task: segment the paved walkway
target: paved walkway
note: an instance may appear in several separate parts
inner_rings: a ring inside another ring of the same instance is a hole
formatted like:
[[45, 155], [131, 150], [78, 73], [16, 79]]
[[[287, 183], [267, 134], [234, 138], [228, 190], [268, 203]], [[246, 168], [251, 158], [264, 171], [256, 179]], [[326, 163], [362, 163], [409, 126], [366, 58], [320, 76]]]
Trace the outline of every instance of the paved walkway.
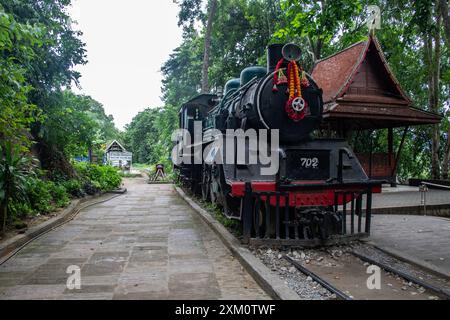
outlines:
[[426, 266], [450, 277], [450, 219], [446, 218], [418, 216], [390, 215], [374, 215], [372, 219], [372, 234], [370, 239], [377, 245], [381, 247], [389, 250], [398, 255]]
[[[111, 201], [86, 209], [73, 221], [30, 244], [16, 256], [0, 267], [0, 299], [269, 299], [264, 292], [234, 258], [218, 238], [173, 190], [171, 185], [147, 185], [143, 179], [127, 180], [128, 193]], [[68, 290], [66, 284], [68, 277], [67, 268], [72, 265], [81, 267], [81, 290]]]

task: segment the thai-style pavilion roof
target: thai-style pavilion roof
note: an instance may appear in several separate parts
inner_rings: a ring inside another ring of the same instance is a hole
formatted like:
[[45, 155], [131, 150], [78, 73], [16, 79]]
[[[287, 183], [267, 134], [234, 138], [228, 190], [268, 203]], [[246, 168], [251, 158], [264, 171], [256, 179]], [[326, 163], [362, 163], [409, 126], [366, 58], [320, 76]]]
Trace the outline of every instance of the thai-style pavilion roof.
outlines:
[[442, 120], [442, 116], [414, 107], [411, 100], [402, 88], [389, 66], [376, 37], [370, 36], [368, 40], [359, 42], [335, 54], [316, 62], [312, 72], [312, 77], [323, 90], [325, 124], [335, 129], [376, 129], [394, 127], [403, 127], [417, 125], [436, 124]]

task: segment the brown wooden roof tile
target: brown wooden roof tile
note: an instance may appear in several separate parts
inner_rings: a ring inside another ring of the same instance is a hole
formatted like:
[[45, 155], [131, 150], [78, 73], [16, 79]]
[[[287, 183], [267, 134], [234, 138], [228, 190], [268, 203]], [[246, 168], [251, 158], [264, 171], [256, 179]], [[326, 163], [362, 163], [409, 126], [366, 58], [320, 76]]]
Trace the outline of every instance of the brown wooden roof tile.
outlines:
[[363, 41], [355, 44], [329, 57], [318, 61], [315, 65], [311, 74], [316, 83], [324, 90], [323, 99], [325, 103], [335, 100], [344, 86], [350, 79], [356, 68], [359, 65], [367, 46], [367, 41]]

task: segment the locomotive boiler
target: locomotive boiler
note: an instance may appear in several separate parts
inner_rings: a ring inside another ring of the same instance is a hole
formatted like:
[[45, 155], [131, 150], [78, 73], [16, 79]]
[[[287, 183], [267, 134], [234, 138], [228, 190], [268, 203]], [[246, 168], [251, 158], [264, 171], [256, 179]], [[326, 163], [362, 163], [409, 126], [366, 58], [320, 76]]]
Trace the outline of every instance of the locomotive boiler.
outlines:
[[[222, 207], [225, 215], [229, 218], [241, 221], [243, 237], [246, 242], [306, 246], [312, 246], [335, 243], [369, 235], [372, 193], [381, 191], [381, 181], [373, 181], [369, 179], [348, 143], [343, 139], [319, 138], [317, 133], [322, 123], [323, 108], [322, 91], [311, 77], [300, 66], [301, 49], [293, 44], [277, 44], [268, 46], [267, 67], [253, 66], [243, 70], [239, 78], [229, 80], [225, 85], [223, 95], [209, 94], [200, 95], [182, 105], [179, 116], [179, 125], [186, 133], [177, 146], [177, 157], [185, 160], [175, 165], [184, 186], [204, 199]], [[185, 137], [201, 137], [199, 142]]]

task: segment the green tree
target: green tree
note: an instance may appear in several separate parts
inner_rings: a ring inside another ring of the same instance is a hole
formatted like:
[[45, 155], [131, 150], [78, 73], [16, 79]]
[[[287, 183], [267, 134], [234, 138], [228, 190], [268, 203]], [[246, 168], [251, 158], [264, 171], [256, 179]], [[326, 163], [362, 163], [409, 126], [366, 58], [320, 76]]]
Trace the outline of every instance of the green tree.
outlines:
[[[242, 69], [250, 65], [265, 64], [265, 47], [271, 42], [296, 42], [303, 48], [302, 66], [310, 70], [316, 60], [335, 53], [358, 41], [366, 39], [369, 33], [366, 23], [369, 16], [368, 5], [380, 6], [382, 17], [382, 29], [375, 32], [391, 68], [416, 107], [443, 114], [448, 113], [450, 94], [450, 72], [448, 56], [448, 9], [444, 7], [442, 0], [397, 0], [393, 1], [341, 0], [302, 1], [286, 0], [222, 0], [217, 2], [217, 11], [212, 25], [210, 61], [208, 75], [209, 86], [214, 90], [233, 77], [238, 77]], [[184, 28], [183, 42], [173, 53], [163, 67], [163, 96], [166, 106], [159, 111], [163, 116], [201, 91], [205, 36], [208, 16], [203, 10], [205, 1], [195, 0], [182, 0], [180, 4], [180, 23]], [[399, 174], [402, 178], [440, 176], [447, 179], [450, 154], [450, 124], [447, 116], [439, 127], [412, 127], [400, 159]], [[376, 149], [385, 152], [387, 131], [373, 133]], [[163, 121], [161, 116], [156, 118], [161, 125], [151, 127], [160, 138], [160, 131], [165, 126], [172, 129], [173, 123]], [[368, 146], [368, 132], [366, 137], [355, 140], [361, 150]], [[394, 141], [396, 148], [400, 144], [401, 130], [395, 130]]]
[[331, 43], [331, 42], [344, 33], [352, 31], [360, 27], [355, 23], [359, 20], [355, 19], [363, 10], [363, 4], [361, 1], [347, 0], [322, 0], [318, 1], [306, 0], [299, 1], [295, 0], [284, 0], [282, 3], [282, 8], [285, 13], [285, 26], [281, 28], [276, 32], [276, 36], [281, 39], [297, 39], [307, 47], [311, 55], [314, 62], [322, 58], [323, 53]]
[[214, 26], [212, 44], [212, 64], [210, 68], [210, 78], [212, 87], [219, 87], [224, 85], [229, 78], [239, 77], [242, 70], [246, 67], [254, 65], [266, 65], [266, 47], [272, 40], [277, 22], [281, 20], [282, 14], [279, 1], [267, 0], [224, 0], [219, 4], [217, 17]]
[[161, 69], [163, 76], [162, 86], [163, 98], [166, 104], [175, 105], [199, 93], [201, 82], [202, 50], [201, 48], [202, 40], [194, 31], [182, 44], [180, 47], [176, 48], [169, 58], [164, 64]]
[[22, 156], [18, 148], [14, 148], [12, 141], [7, 141], [2, 148], [0, 146], [0, 222], [2, 226], [1, 228], [2, 234], [5, 230], [8, 214], [8, 213], [11, 208], [13, 201], [19, 202], [23, 202], [27, 201], [26, 189], [27, 183], [27, 178], [32, 170], [32, 167], [30, 163], [30, 159]]
[[39, 38], [43, 31], [41, 28], [29, 25], [25, 25], [17, 22], [12, 15], [6, 13], [0, 4], [0, 145], [7, 141], [13, 141], [23, 150], [30, 146], [28, 130], [30, 123], [33, 122], [38, 113], [35, 107], [29, 103], [27, 96], [32, 88], [27, 84], [25, 76], [27, 71], [26, 66], [36, 58], [34, 52], [31, 47], [41, 45]]
[[46, 30], [40, 36], [41, 45], [37, 44], [30, 46], [34, 52], [34, 59], [25, 64], [24, 78], [27, 85], [33, 88], [27, 95], [29, 104], [35, 105], [43, 115], [44, 119], [34, 119], [31, 129], [32, 136], [36, 142], [34, 149], [43, 167], [48, 170], [64, 171], [68, 176], [73, 174], [70, 164], [64, 156], [64, 150], [60, 149], [57, 141], [51, 141], [53, 128], [50, 124], [58, 124], [58, 119], [54, 119], [60, 114], [62, 87], [70, 87], [71, 83], [76, 83], [80, 75], [74, 70], [74, 66], [85, 63], [85, 52], [84, 45], [80, 39], [81, 32], [72, 29], [73, 23], [66, 10], [72, 0], [18, 0], [14, 1], [6, 0], [0, 0], [0, 4], [4, 7], [6, 13], [14, 17], [17, 22], [26, 25], [34, 25]]
[[127, 149], [133, 152], [134, 161], [140, 163], [152, 163], [157, 161], [157, 154], [154, 149], [158, 147], [159, 138], [159, 134], [155, 126], [156, 119], [160, 110], [148, 108], [135, 116], [130, 124], [126, 126], [125, 145]]
[[[99, 154], [104, 148], [107, 142], [117, 138], [118, 131], [114, 124], [112, 116], [107, 116], [102, 105], [91, 97], [83, 95], [77, 95], [67, 89], [61, 96], [60, 107], [56, 116], [49, 119], [46, 124], [52, 128], [51, 132], [52, 136], [47, 139], [56, 143], [59, 149], [64, 151], [65, 157], [70, 158], [75, 156]], [[56, 123], [52, 122], [55, 120], [59, 121]]]

